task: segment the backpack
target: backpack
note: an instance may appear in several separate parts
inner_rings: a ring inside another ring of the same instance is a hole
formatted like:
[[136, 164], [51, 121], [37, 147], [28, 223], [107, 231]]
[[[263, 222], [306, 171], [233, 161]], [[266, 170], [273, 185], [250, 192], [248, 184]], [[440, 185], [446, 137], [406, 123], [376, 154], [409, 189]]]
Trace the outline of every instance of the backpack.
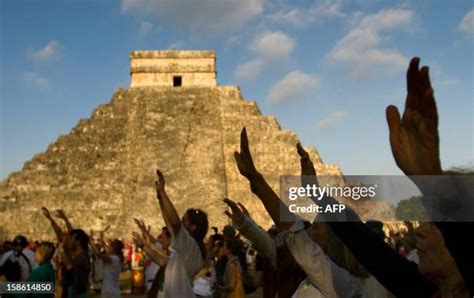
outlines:
[[22, 273], [22, 267], [20, 262], [20, 258], [24, 258], [24, 259], [27, 263], [29, 267], [29, 272], [31, 272], [31, 266], [30, 262], [27, 257], [22, 253], [24, 252], [14, 252], [4, 263], [1, 267], [0, 272], [0, 273], [4, 275], [7, 281], [16, 282], [21, 281]]

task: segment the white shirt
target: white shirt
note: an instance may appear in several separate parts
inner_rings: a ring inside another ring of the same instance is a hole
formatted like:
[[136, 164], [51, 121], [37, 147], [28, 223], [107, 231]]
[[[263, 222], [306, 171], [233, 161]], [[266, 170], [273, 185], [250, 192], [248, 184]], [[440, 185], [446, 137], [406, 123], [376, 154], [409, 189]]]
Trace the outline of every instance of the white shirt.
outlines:
[[415, 262], [413, 263], [419, 264], [419, 258], [416, 247], [415, 249], [413, 249], [407, 254], [406, 258], [410, 261]]
[[[35, 253], [29, 249], [28, 248], [24, 248], [22, 252], [26, 256], [28, 260], [30, 265], [28, 265], [28, 262], [22, 257], [19, 258], [19, 262], [21, 267], [21, 281], [25, 281], [28, 277], [31, 272], [37, 267], [37, 264], [35, 258]], [[11, 250], [4, 253], [0, 261], [0, 266], [4, 264], [5, 261], [14, 255], [14, 252], [15, 251]]]
[[[293, 234], [298, 233], [297, 237], [291, 241], [292, 250], [288, 247], [292, 255], [308, 276], [299, 286], [293, 297], [303, 298], [304, 297], [359, 297], [362, 290], [360, 281], [344, 269], [335, 264], [331, 259], [326, 256], [320, 247], [310, 239], [305, 230], [303, 222], [297, 222], [286, 234], [290, 233]], [[253, 246], [258, 253], [269, 259], [275, 269], [277, 265], [277, 256], [276, 241], [266, 232], [262, 229], [250, 218], [246, 216], [244, 223], [236, 227], [242, 235], [252, 242]], [[285, 238], [282, 233], [277, 240], [281, 245]], [[323, 274], [319, 275], [320, 268], [312, 266], [324, 266], [325, 270]], [[326, 296], [325, 292], [328, 295], [337, 295], [335, 296]], [[295, 255], [299, 256], [299, 261]], [[330, 286], [326, 283], [330, 281]], [[323, 294], [321, 291], [318, 287], [321, 287]]]
[[[151, 287], [155, 277], [157, 273], [160, 268], [160, 265], [152, 261], [151, 261], [149, 265], [146, 267], [145, 272], [145, 277], [146, 281], [145, 285], [148, 292], [149, 291]], [[162, 249], [161, 243], [157, 242], [155, 244], [156, 249], [157, 248]]]
[[120, 295], [120, 290], [119, 279], [121, 271], [121, 263], [120, 258], [116, 255], [111, 255], [111, 263], [104, 262], [102, 273], [102, 281], [101, 294], [107, 294]]
[[370, 277], [364, 280], [363, 287], [363, 297], [372, 298], [370, 297], [385, 298], [389, 297], [389, 292], [371, 275]]
[[300, 284], [297, 290], [292, 297], [332, 297], [337, 298], [338, 296], [334, 290], [331, 267], [331, 261], [324, 253], [320, 246], [311, 239], [304, 228], [303, 221], [297, 221], [291, 228], [281, 233], [277, 237], [277, 245], [281, 245], [285, 243], [294, 259], [306, 274], [307, 278]]
[[167, 298], [184, 297], [195, 297], [193, 290], [193, 278], [199, 271], [203, 267], [204, 263], [201, 252], [197, 243], [183, 225], [176, 236], [172, 233], [171, 247], [170, 248], [171, 254], [165, 270], [165, 277], [163, 289], [163, 297]]

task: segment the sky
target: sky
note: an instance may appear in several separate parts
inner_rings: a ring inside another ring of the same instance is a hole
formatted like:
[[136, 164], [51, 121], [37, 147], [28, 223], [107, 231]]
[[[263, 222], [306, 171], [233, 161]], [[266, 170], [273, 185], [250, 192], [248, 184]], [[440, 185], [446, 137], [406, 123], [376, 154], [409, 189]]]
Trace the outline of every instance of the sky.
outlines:
[[244, 97], [256, 101], [263, 114], [276, 116], [283, 129], [295, 131], [304, 145], [316, 147], [325, 163], [337, 163], [344, 173], [354, 175], [401, 174], [391, 155], [384, 109], [391, 103], [403, 109], [406, 93], [405, 73], [410, 57], [421, 56], [421, 64], [429, 66], [440, 117], [441, 158], [444, 169], [455, 166], [473, 166], [474, 56], [474, 2], [470, 0], [440, 1], [405, 1], [345, 0], [341, 1], [225, 0], [127, 0], [67, 1], [1, 0], [0, 5], [0, 51], [1, 55], [0, 82], [0, 180], [19, 169], [37, 153], [42, 152], [62, 134], [66, 134], [83, 118], [89, 118], [96, 106], [109, 102], [116, 88], [129, 86], [129, 51], [177, 49], [202, 50], [214, 49], [217, 53], [218, 85], [240, 85]]

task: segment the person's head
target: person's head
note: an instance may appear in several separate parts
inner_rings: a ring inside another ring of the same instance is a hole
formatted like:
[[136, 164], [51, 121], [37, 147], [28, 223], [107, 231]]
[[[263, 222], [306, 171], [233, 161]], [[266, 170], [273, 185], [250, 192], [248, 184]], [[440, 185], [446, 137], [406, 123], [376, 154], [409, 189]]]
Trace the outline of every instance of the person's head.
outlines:
[[124, 245], [122, 241], [118, 239], [114, 239], [110, 244], [111, 249], [113, 254], [119, 256], [119, 257], [123, 256], [123, 251]]
[[37, 245], [35, 252], [35, 259], [38, 264], [49, 263], [53, 257], [53, 256], [55, 252], [55, 247], [53, 243], [49, 242], [42, 242]]
[[71, 246], [72, 246], [72, 249], [76, 250], [79, 248], [88, 253], [89, 237], [82, 229], [73, 229], [69, 234]]
[[232, 256], [236, 256], [239, 252], [241, 248], [240, 249], [240, 244], [238, 239], [234, 237], [228, 237], [224, 239], [224, 242], [221, 250], [221, 254], [226, 256], [228, 257]]
[[167, 227], [163, 227], [161, 233], [158, 235], [157, 240], [161, 245], [163, 249], [168, 249], [171, 241], [171, 235]]
[[224, 236], [221, 234], [214, 234], [209, 237], [209, 241], [212, 245], [213, 244], [217, 241], [222, 241], [224, 240]]
[[225, 225], [223, 229], [223, 236], [231, 238], [236, 236], [237, 232], [236, 232], [235, 228], [230, 225]]
[[187, 210], [182, 219], [182, 224], [197, 242], [200, 248], [203, 258], [205, 257], [206, 250], [203, 241], [207, 233], [209, 224], [208, 221], [208, 217], [206, 213], [199, 209], [195, 209], [191, 208]]
[[199, 209], [195, 209], [191, 208], [187, 210], [182, 219], [182, 222], [184, 226], [191, 234], [196, 240], [202, 242], [204, 238], [207, 233], [209, 223], [208, 222], [208, 218], [206, 213]]
[[12, 249], [18, 252], [21, 251], [29, 245], [29, 243], [26, 237], [22, 235], [17, 235], [14, 239], [12, 243]]
[[423, 221], [415, 231], [417, 252], [419, 257], [419, 263], [418, 268], [421, 274], [427, 278], [435, 282], [448, 279], [456, 278], [457, 274], [461, 281], [462, 277], [453, 258], [446, 247], [443, 236], [441, 232], [434, 223], [424, 222]]

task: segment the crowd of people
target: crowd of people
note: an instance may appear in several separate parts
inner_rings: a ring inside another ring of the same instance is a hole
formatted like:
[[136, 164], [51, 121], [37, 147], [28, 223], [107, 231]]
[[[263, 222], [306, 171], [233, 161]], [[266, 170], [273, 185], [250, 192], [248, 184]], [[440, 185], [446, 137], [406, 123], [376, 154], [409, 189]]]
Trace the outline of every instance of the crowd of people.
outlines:
[[[129, 244], [117, 239], [106, 241], [106, 230], [100, 231], [98, 236], [73, 227], [64, 213], [60, 209], [55, 214], [64, 223], [62, 228], [47, 208], [43, 208], [43, 214], [49, 221], [56, 235], [55, 242], [30, 243], [21, 235], [3, 244], [0, 265], [0, 274], [8, 281], [55, 281], [57, 297], [88, 297], [94, 291], [104, 297], [119, 297], [121, 293], [119, 278], [127, 266], [132, 267], [138, 253], [146, 255], [144, 281], [147, 297], [244, 297], [257, 290], [265, 297], [470, 297], [474, 294], [473, 245], [465, 237], [474, 226], [472, 219], [446, 222], [405, 222], [403, 232], [394, 231], [386, 235], [383, 229], [383, 223], [375, 220], [363, 222], [355, 211], [349, 208], [340, 213], [320, 213], [312, 223], [302, 219], [290, 211], [254, 164], [245, 127], [241, 133], [240, 150], [234, 153], [239, 173], [249, 181], [251, 191], [261, 201], [273, 222], [273, 226], [267, 230], [259, 226], [245, 206], [228, 198], [223, 200], [228, 207], [226, 214], [233, 221], [220, 232], [214, 226], [210, 234], [208, 216], [205, 210], [190, 208], [181, 217], [168, 196], [164, 174], [157, 169], [156, 192], [158, 202], [165, 225], [156, 237], [142, 219], [133, 219], [137, 227]], [[443, 176], [439, 152], [438, 117], [436, 105], [427, 67], [419, 68], [419, 58], [412, 58], [407, 73], [407, 100], [402, 118], [396, 106], [389, 106], [386, 111], [392, 153], [397, 165], [418, 187], [424, 195], [422, 201], [430, 214], [433, 206], [430, 201], [447, 202], [467, 200], [473, 195], [464, 188], [452, 187], [445, 193], [444, 188], [434, 187], [418, 176]], [[308, 154], [301, 145], [297, 144], [294, 152], [300, 155], [302, 185], [318, 184], [316, 170]], [[320, 206], [338, 203], [334, 198], [327, 196], [314, 201]], [[456, 173], [450, 172], [450, 180], [456, 187]]]

